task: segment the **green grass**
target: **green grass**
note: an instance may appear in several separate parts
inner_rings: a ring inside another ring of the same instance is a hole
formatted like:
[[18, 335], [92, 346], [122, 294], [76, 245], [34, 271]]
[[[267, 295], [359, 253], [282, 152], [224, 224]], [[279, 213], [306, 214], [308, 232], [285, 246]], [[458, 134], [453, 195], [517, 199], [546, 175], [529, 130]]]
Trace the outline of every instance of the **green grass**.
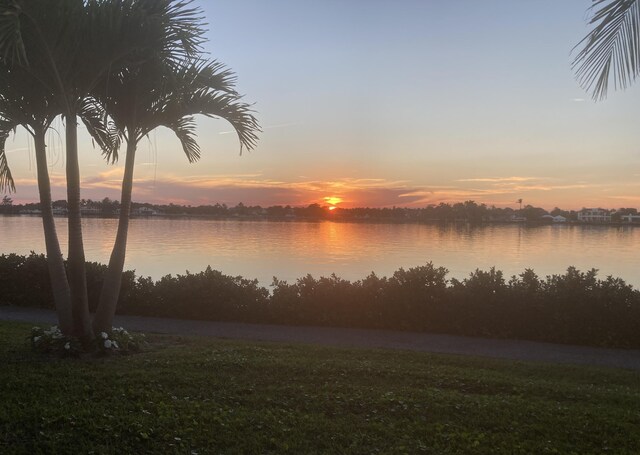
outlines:
[[53, 453], [199, 453], [406, 453], [459, 454], [640, 453], [640, 373], [621, 370], [537, 364], [386, 350], [345, 349], [160, 336], [151, 336], [148, 351], [135, 355], [97, 359], [52, 359], [33, 354], [25, 341], [31, 325], [0, 322], [0, 453], [48, 454]]

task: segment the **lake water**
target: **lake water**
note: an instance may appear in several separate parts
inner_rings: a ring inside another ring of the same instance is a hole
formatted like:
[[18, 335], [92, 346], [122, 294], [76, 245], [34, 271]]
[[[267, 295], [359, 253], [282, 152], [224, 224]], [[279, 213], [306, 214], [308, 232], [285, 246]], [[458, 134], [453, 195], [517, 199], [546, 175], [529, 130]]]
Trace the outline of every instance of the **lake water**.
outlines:
[[[449, 277], [463, 278], [477, 268], [486, 269], [494, 265], [508, 276], [521, 273], [525, 268], [532, 268], [541, 276], [564, 272], [570, 264], [582, 270], [597, 268], [601, 277], [612, 274], [640, 288], [640, 228], [624, 227], [549, 225], [534, 227], [515, 225], [470, 226], [466, 225], [372, 224], [329, 222], [287, 222], [150, 218], [131, 220], [126, 268], [136, 270], [137, 274], [157, 278], [170, 273], [199, 272], [208, 265], [227, 274], [259, 279], [262, 285], [270, 284], [274, 275], [289, 282], [309, 273], [317, 277], [334, 273], [343, 278], [354, 280], [362, 278], [373, 271], [382, 276], [392, 274], [395, 270], [424, 264], [429, 261], [450, 270]], [[31, 250], [45, 252], [41, 219], [34, 216], [0, 216], [0, 253], [28, 254]], [[86, 256], [88, 260], [107, 263], [116, 233], [117, 219], [85, 218], [83, 222]], [[64, 253], [66, 251], [66, 218], [55, 218]]]

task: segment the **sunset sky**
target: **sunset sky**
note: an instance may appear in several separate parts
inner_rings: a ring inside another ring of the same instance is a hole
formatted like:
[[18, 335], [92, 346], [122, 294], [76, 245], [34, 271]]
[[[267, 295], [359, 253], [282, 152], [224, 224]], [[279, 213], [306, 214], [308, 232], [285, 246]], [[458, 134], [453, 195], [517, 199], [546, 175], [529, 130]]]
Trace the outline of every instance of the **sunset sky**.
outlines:
[[[640, 82], [624, 91], [611, 91], [607, 100], [596, 103], [578, 85], [571, 69], [572, 49], [587, 32], [588, 0], [487, 1], [365, 0], [220, 0], [213, 2], [199, 0], [210, 28], [206, 51], [238, 73], [238, 89], [253, 103], [263, 129], [257, 149], [240, 157], [238, 140], [224, 120], [201, 119], [198, 138], [204, 155], [198, 163], [189, 165], [176, 140], [167, 130], [158, 131], [139, 147], [133, 200], [153, 203], [296, 205], [337, 203], [339, 207], [368, 206], [416, 206], [470, 200], [489, 205], [517, 207], [516, 200], [545, 208], [640, 207]], [[123, 164], [106, 165], [84, 131], [81, 141], [82, 198], [118, 198]], [[17, 185], [16, 202], [36, 201], [35, 160], [26, 134], [21, 131], [7, 142], [8, 157]], [[56, 199], [65, 197], [63, 137], [52, 131], [49, 144], [52, 180]], [[56, 130], [64, 134], [59, 121]]]

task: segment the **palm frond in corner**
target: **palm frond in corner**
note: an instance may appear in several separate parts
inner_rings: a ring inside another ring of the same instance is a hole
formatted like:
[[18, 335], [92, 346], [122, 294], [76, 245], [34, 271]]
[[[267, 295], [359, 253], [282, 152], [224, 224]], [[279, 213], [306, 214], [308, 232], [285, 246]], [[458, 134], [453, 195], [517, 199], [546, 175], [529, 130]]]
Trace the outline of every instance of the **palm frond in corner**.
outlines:
[[606, 97], [611, 80], [615, 89], [625, 89], [640, 75], [640, 0], [593, 0], [594, 13], [589, 23], [596, 26], [576, 47], [582, 47], [572, 63], [572, 67], [581, 86], [591, 93], [594, 100], [600, 100]]

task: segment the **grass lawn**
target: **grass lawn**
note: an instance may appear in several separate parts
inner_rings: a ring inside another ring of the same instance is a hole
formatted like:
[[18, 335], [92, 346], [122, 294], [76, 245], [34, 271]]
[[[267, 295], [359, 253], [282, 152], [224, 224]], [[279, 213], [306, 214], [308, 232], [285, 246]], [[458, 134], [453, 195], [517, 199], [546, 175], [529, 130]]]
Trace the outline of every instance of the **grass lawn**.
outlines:
[[384, 350], [346, 349], [149, 335], [150, 345], [142, 354], [86, 360], [76, 359], [54, 360], [31, 353], [27, 340], [31, 325], [0, 322], [0, 454], [97, 453], [178, 453], [182, 454], [237, 453], [407, 453], [458, 454], [640, 453], [640, 373], [623, 370], [550, 365]]

